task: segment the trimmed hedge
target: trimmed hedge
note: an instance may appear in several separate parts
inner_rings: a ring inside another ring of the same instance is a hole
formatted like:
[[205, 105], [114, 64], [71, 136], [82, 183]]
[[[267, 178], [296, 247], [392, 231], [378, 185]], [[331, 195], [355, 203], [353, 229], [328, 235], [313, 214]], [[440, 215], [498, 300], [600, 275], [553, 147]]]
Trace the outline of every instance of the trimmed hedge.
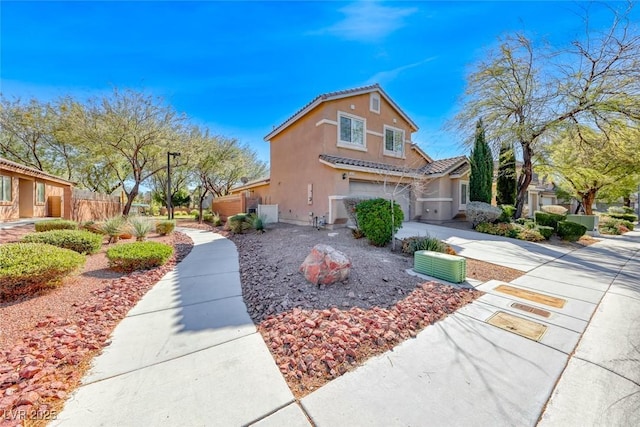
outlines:
[[608, 213], [608, 216], [613, 217], [611, 218], [619, 219], [631, 222], [637, 222], [638, 220], [638, 216], [634, 214], [624, 213]]
[[516, 238], [520, 240], [528, 241], [533, 242], [540, 242], [546, 239], [538, 230], [534, 229], [523, 228], [518, 231]]
[[546, 212], [537, 211], [534, 213], [535, 221], [538, 225], [553, 227], [557, 233], [558, 227], [558, 222], [566, 220], [566, 215], [563, 215]]
[[228, 230], [235, 234], [241, 234], [252, 227], [252, 219], [248, 214], [240, 213], [235, 215], [228, 217], [227, 221], [224, 227], [224, 229]]
[[568, 213], [568, 209], [560, 205], [546, 205], [541, 207], [541, 211], [545, 212], [546, 213], [550, 213], [560, 215], [565, 215]]
[[399, 204], [393, 201], [393, 211], [394, 221], [392, 221], [391, 206], [391, 201], [381, 198], [361, 201], [356, 207], [357, 220], [359, 225], [365, 236], [371, 244], [381, 247], [391, 242], [395, 234], [401, 226], [404, 216]]
[[108, 249], [106, 255], [109, 260], [109, 267], [114, 270], [124, 272], [130, 272], [138, 270], [150, 269], [165, 264], [174, 252], [172, 246], [157, 242], [136, 242], [134, 243], [120, 244]]
[[51, 230], [51, 231], [31, 233], [23, 237], [22, 241], [26, 243], [40, 243], [49, 244], [57, 247], [71, 250], [83, 254], [92, 254], [96, 252], [101, 248], [103, 237], [104, 236], [87, 231], [79, 230]]
[[549, 240], [553, 234], [555, 232], [554, 231], [553, 227], [545, 226], [537, 226], [536, 229], [545, 239], [545, 240]]
[[577, 241], [582, 236], [586, 233], [587, 229], [584, 225], [578, 224], [573, 222], [565, 221], [559, 221], [558, 224], [558, 228], [557, 232], [560, 237], [565, 240], [573, 242]]
[[479, 232], [488, 234], [501, 236], [513, 238], [517, 238], [519, 231], [512, 223], [502, 223], [494, 224], [486, 222], [482, 222], [476, 226], [475, 230]]
[[175, 230], [176, 224], [175, 220], [161, 220], [163, 221], [158, 221], [156, 224], [156, 232], [161, 235], [166, 235], [170, 234]]
[[53, 220], [49, 220], [35, 223], [35, 228], [36, 232], [43, 232], [53, 230], [78, 230], [78, 224], [73, 221], [58, 219]]
[[84, 265], [85, 257], [69, 249], [65, 249], [42, 243], [11, 243], [0, 245], [0, 301], [13, 299], [34, 294], [42, 289], [54, 287], [60, 284], [64, 277]]

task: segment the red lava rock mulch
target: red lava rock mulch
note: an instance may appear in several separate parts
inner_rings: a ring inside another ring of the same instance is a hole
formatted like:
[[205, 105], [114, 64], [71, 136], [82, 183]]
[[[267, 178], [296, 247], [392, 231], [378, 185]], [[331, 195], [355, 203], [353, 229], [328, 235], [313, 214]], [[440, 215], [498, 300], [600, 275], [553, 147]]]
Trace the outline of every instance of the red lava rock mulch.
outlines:
[[418, 334], [423, 328], [445, 317], [481, 295], [480, 291], [456, 288], [433, 282], [420, 285], [405, 298], [388, 309], [377, 307], [365, 309], [354, 307], [348, 310], [334, 308], [319, 310], [305, 310], [298, 308], [269, 317], [260, 323], [258, 328], [269, 348], [294, 395], [299, 398], [359, 365], [370, 357], [383, 353], [403, 341]]
[[146, 292], [192, 250], [193, 243], [188, 236], [176, 232], [173, 241], [175, 252], [170, 261], [163, 266], [114, 279], [103, 279], [105, 286], [91, 292], [91, 296], [82, 303], [73, 303], [74, 311], [67, 317], [46, 316], [32, 329], [0, 351], [0, 426], [17, 426], [28, 420], [30, 425], [42, 424], [55, 418], [68, 394], [78, 386], [83, 375], [90, 366], [91, 359], [110, 343], [108, 338], [115, 327]]

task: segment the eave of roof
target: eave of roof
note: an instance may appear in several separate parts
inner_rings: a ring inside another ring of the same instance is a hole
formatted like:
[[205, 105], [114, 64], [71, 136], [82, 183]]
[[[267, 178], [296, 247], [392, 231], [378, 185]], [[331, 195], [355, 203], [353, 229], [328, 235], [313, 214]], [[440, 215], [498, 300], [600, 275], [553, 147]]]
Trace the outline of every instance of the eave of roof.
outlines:
[[350, 89], [326, 93], [319, 95], [296, 112], [264, 137], [264, 141], [268, 141], [294, 123], [323, 102], [325, 102], [350, 97], [377, 91], [412, 127], [415, 132], [418, 128], [414, 121], [409, 118], [404, 112], [385, 92], [377, 82], [376, 84]]
[[242, 191], [261, 186], [270, 184], [270, 177], [265, 177], [267, 178], [263, 178], [249, 182], [240, 186], [236, 187], [230, 189], [231, 192]]
[[26, 173], [29, 175], [49, 180], [55, 182], [63, 184], [75, 185], [74, 181], [71, 181], [49, 174], [38, 169], [26, 166], [9, 160], [4, 158], [0, 158], [0, 166], [2, 166], [6, 169], [14, 172], [21, 173]]
[[436, 178], [441, 177], [464, 164], [467, 160], [465, 156], [443, 159], [435, 161], [421, 168], [410, 168], [384, 163], [380, 163], [323, 154], [319, 156], [319, 161], [324, 164], [333, 168], [340, 169], [382, 174], [386, 174], [394, 176], [404, 176], [418, 179], [427, 177], [430, 178]]

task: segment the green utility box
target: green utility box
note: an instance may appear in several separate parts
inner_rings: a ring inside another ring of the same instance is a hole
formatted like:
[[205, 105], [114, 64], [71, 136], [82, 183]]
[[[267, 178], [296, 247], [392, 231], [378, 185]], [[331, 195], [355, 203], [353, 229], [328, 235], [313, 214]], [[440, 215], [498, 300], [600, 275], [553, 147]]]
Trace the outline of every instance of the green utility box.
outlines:
[[416, 251], [414, 254], [414, 271], [451, 282], [456, 283], [460, 283], [466, 281], [466, 259], [459, 256], [430, 251]]
[[598, 215], [580, 215], [568, 214], [566, 220], [572, 222], [580, 224], [586, 227], [588, 231], [595, 231], [598, 229], [599, 219]]

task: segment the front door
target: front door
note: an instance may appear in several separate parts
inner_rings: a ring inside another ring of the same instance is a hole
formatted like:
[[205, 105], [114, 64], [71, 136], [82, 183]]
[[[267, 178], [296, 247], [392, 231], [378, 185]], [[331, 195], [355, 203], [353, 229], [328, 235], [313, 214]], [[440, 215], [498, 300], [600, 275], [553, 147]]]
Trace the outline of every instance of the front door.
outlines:
[[460, 198], [459, 203], [459, 210], [466, 210], [466, 205], [468, 201], [468, 185], [469, 185], [468, 181], [460, 181], [460, 189], [459, 194]]

